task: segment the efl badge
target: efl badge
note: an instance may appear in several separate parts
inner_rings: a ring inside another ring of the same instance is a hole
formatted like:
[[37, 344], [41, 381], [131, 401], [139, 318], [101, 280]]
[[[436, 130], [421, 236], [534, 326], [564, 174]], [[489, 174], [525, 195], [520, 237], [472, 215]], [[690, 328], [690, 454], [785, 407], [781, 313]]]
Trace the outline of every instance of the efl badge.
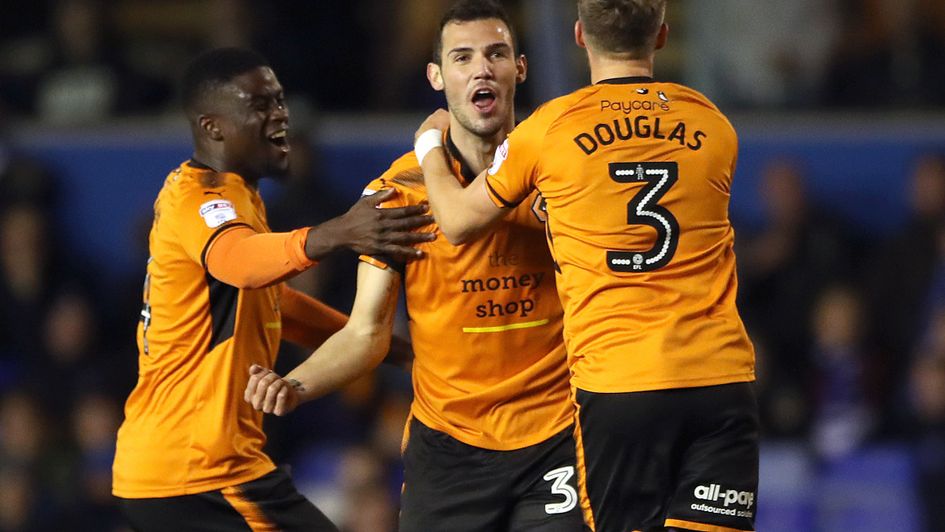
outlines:
[[236, 219], [237, 215], [234, 206], [230, 201], [223, 199], [217, 199], [205, 203], [201, 205], [199, 211], [200, 215], [204, 220], [208, 227], [215, 228], [229, 221]]
[[509, 149], [509, 143], [507, 138], [497, 149], [491, 166], [488, 171], [488, 175], [495, 175], [498, 171], [508, 155]]

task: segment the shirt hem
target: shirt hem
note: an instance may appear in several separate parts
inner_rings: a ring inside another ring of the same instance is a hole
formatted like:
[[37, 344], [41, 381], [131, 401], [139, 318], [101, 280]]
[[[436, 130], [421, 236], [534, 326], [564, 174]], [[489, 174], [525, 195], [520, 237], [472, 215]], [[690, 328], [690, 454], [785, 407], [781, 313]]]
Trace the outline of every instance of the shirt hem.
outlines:
[[491, 451], [512, 451], [521, 449], [545, 442], [575, 422], [572, 416], [567, 416], [546, 431], [540, 432], [541, 436], [513, 440], [501, 445], [497, 443], [502, 438], [478, 438], [472, 437], [468, 434], [458, 430], [454, 427], [438, 422], [415, 410], [411, 410], [413, 417], [431, 429], [441, 432], [467, 445]]
[[585, 391], [596, 393], [623, 393], [699, 387], [745, 382], [755, 382], [755, 376], [753, 372], [730, 375], [707, 377], [695, 379], [635, 383], [625, 385], [611, 385], [596, 383], [592, 380], [584, 380], [577, 376], [572, 377], [572, 386]]
[[241, 484], [255, 480], [270, 473], [276, 469], [275, 463], [268, 463], [264, 467], [252, 470], [242, 475], [230, 477], [219, 481], [188, 484], [183, 487], [176, 486], [168, 489], [147, 489], [143, 490], [133, 489], [126, 489], [113, 487], [112, 493], [115, 497], [130, 499], [163, 498], [197, 494], [220, 489]]

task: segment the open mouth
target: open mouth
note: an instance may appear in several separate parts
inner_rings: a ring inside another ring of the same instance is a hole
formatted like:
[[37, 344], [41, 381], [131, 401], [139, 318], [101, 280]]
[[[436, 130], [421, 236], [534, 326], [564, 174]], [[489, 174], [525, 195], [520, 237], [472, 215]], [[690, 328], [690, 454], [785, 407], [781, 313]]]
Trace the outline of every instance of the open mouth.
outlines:
[[289, 151], [289, 145], [287, 135], [287, 130], [283, 129], [272, 134], [267, 137], [268, 141], [272, 144], [278, 148], [283, 151]]
[[481, 113], [489, 113], [494, 107], [496, 99], [496, 93], [490, 89], [484, 88], [475, 91], [472, 97], [472, 103]]

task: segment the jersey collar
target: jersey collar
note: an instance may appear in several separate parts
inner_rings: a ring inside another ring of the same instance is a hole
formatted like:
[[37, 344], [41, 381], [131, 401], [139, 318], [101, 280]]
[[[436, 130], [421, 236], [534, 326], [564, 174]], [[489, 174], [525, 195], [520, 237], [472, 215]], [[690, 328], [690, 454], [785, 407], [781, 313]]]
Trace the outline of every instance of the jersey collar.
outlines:
[[189, 166], [194, 169], [214, 172], [221, 173], [211, 167], [192, 158], [185, 162]]
[[622, 77], [606, 79], [597, 82], [596, 84], [627, 84], [650, 83], [655, 82], [655, 78], [648, 76], [631, 76], [627, 77]]
[[460, 166], [460, 172], [462, 177], [466, 183], [472, 183], [477, 176], [466, 163], [458, 149], [452, 140], [451, 136], [451, 132], [447, 130], [446, 138], [448, 151], [452, 159], [458, 162]]

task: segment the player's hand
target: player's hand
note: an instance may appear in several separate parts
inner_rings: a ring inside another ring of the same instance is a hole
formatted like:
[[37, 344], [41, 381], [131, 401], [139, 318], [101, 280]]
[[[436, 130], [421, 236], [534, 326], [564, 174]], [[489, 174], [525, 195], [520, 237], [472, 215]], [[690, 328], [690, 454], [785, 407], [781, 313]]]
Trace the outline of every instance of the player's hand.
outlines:
[[427, 213], [429, 209], [427, 204], [395, 208], [380, 208], [381, 204], [393, 198], [397, 193], [396, 189], [384, 189], [370, 196], [363, 197], [343, 216], [348, 236], [348, 246], [359, 253], [373, 255], [386, 255], [402, 259], [414, 259], [422, 257], [422, 251], [410, 246], [435, 239], [435, 234], [431, 232], [413, 232], [412, 230], [433, 223], [433, 217]]
[[252, 405], [256, 410], [281, 416], [286, 415], [296, 408], [299, 402], [299, 389], [301, 385], [282, 378], [272, 370], [254, 364], [249, 368], [250, 377], [244, 393], [244, 400]]
[[384, 255], [401, 260], [410, 260], [423, 257], [423, 252], [411, 246], [416, 244], [431, 241], [436, 238], [434, 232], [414, 232], [413, 230], [433, 223], [433, 217], [427, 213], [428, 205], [415, 205], [393, 208], [381, 208], [380, 204], [393, 198], [397, 193], [396, 189], [385, 189], [372, 195], [363, 197], [351, 207], [347, 213], [318, 226], [310, 230], [306, 245], [306, 254], [313, 259], [317, 259], [330, 251], [339, 247], [347, 247], [360, 254], [373, 255]]
[[422, 133], [431, 129], [438, 129], [436, 130], [444, 131], [448, 129], [450, 122], [450, 113], [444, 109], [440, 108], [426, 118], [419, 128], [415, 133], [415, 142]]

